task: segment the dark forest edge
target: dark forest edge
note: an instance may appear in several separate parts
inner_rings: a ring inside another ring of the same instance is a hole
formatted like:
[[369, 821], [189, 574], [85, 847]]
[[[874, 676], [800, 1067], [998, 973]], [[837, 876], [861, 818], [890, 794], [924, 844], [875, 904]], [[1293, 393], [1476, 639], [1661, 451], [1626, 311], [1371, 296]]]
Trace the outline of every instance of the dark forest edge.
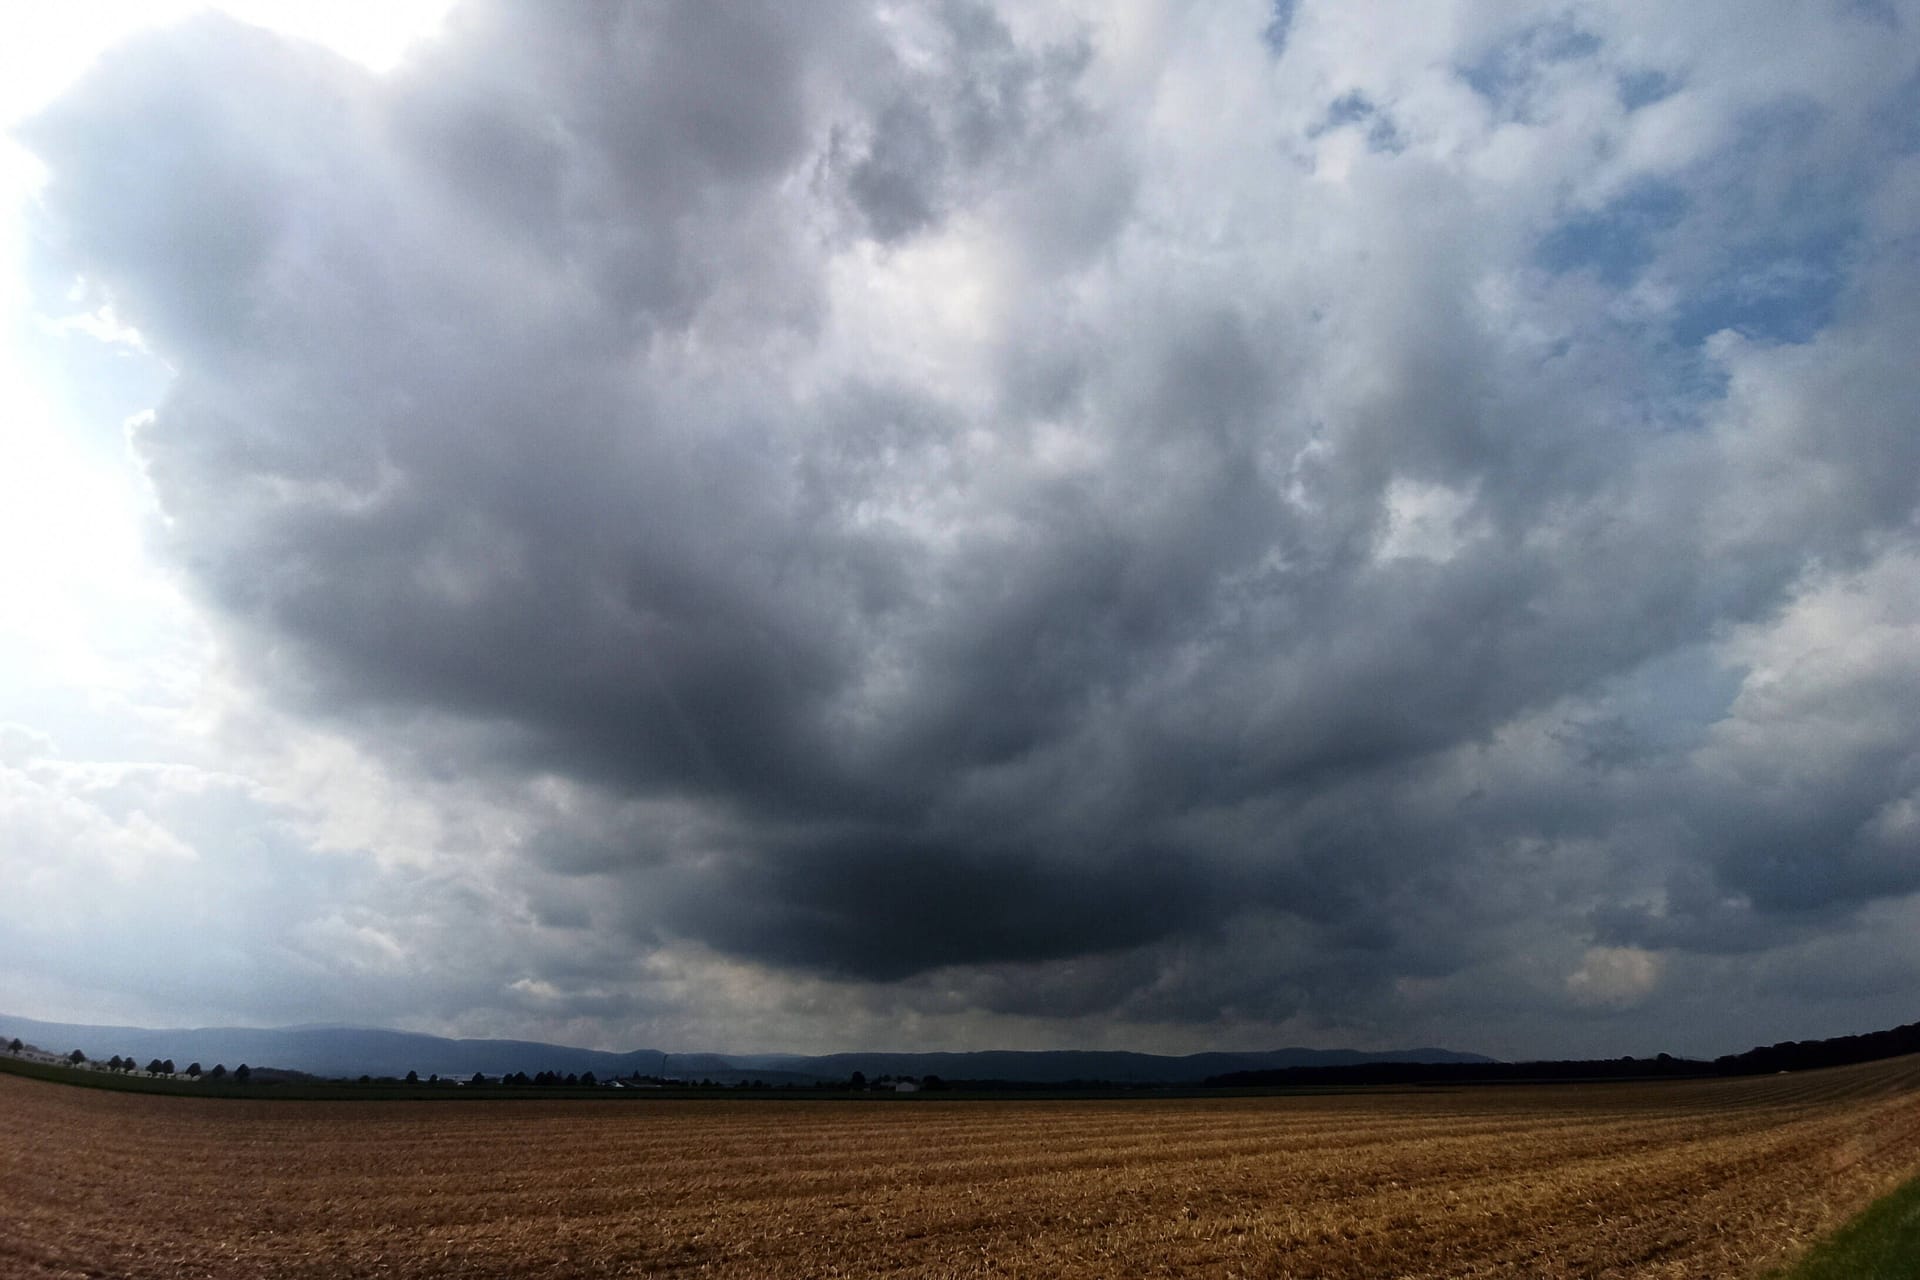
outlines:
[[1881, 1031], [1811, 1041], [1786, 1041], [1708, 1060], [1677, 1058], [1664, 1053], [1652, 1058], [1553, 1060], [1512, 1063], [1367, 1063], [1336, 1067], [1305, 1067], [1228, 1073], [1207, 1079], [1207, 1086], [1223, 1088], [1393, 1084], [1410, 1085], [1713, 1078], [1745, 1076], [1843, 1066], [1920, 1053], [1920, 1021]]

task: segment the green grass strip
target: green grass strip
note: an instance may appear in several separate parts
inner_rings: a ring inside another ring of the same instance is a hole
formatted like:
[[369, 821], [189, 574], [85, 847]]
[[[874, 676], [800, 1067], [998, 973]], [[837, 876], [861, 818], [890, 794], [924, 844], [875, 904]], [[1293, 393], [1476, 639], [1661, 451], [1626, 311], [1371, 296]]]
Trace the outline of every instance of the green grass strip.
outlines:
[[1916, 1178], [1879, 1200], [1830, 1237], [1819, 1243], [1797, 1266], [1779, 1274], [1778, 1280], [1911, 1280], [1920, 1275], [1920, 1178]]

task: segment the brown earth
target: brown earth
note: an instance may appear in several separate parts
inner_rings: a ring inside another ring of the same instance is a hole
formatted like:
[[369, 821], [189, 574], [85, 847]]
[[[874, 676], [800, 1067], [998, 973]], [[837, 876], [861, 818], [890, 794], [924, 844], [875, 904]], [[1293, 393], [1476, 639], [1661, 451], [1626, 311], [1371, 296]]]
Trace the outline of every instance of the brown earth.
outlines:
[[1368, 1280], [1396, 1277], [1730, 1277], [1761, 1274], [1920, 1168], [1920, 1057], [1823, 1072], [1728, 1081], [1353, 1092], [1331, 1096], [1068, 1102], [550, 1101], [326, 1102], [200, 1099], [116, 1094], [0, 1075], [0, 1274], [8, 1277], [655, 1276], [1241, 1276]]

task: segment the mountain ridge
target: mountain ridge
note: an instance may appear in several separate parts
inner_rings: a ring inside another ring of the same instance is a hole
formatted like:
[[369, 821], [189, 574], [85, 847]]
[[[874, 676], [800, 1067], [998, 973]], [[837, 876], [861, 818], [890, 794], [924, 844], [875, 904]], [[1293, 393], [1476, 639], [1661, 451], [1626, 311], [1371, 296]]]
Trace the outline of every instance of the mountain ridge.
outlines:
[[1382, 1051], [1292, 1048], [1163, 1055], [1117, 1050], [872, 1051], [826, 1054], [673, 1052], [654, 1049], [610, 1051], [512, 1039], [459, 1039], [391, 1029], [332, 1026], [156, 1028], [51, 1022], [0, 1013], [0, 1040], [21, 1039], [58, 1054], [77, 1048], [99, 1059], [117, 1054], [143, 1061], [158, 1057], [235, 1067], [241, 1062], [331, 1077], [400, 1076], [409, 1071], [465, 1078], [478, 1072], [492, 1077], [518, 1071], [593, 1072], [601, 1078], [636, 1075], [730, 1083], [756, 1079], [771, 1084], [809, 1084], [849, 1079], [854, 1074], [1016, 1081], [1041, 1084], [1093, 1079], [1124, 1084], [1191, 1084], [1226, 1072], [1365, 1063], [1491, 1063], [1486, 1056], [1432, 1047]]

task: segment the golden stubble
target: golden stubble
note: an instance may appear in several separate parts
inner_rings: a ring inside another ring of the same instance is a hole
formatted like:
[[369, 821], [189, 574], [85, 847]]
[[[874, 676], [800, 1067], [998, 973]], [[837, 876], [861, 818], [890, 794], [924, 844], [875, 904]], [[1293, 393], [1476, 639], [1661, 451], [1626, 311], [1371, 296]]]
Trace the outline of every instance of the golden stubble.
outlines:
[[1920, 1058], [1815, 1073], [1720, 1081], [1351, 1092], [1324, 1096], [1048, 1102], [582, 1101], [312, 1102], [194, 1099], [100, 1092], [0, 1076], [0, 1275], [26, 1277], [723, 1276], [1316, 1277], [1733, 1277], [1764, 1272], [1920, 1168]]

